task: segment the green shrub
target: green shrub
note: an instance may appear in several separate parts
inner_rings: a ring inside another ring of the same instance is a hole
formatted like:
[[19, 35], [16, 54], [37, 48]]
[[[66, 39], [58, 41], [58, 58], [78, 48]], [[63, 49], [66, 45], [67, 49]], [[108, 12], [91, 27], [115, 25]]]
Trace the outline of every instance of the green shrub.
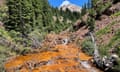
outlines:
[[93, 55], [94, 49], [94, 47], [92, 41], [89, 39], [87, 39], [83, 41], [82, 46], [82, 51], [83, 51], [89, 55]]
[[110, 16], [120, 16], [120, 12], [118, 12], [112, 15]]
[[8, 7], [4, 5], [5, 6], [0, 6], [0, 21], [5, 22], [6, 21], [8, 17], [7, 13], [8, 9]]
[[[47, 35], [47, 32], [43, 32], [36, 29], [36, 30], [33, 31], [29, 34], [30, 43], [27, 44], [30, 44], [33, 48], [40, 48], [41, 43], [44, 39], [46, 34]], [[31, 44], [30, 43], [31, 43]]]
[[87, 25], [90, 32], [94, 32], [95, 26], [95, 19], [91, 17], [90, 16], [87, 20]]
[[10, 49], [4, 46], [1, 46], [0, 44], [0, 72], [4, 72], [4, 63], [7, 58], [11, 55], [13, 54], [11, 53], [10, 55]]
[[12, 41], [12, 39], [9, 34], [10, 33], [3, 28], [0, 28], [0, 37], [4, 38], [8, 40]]
[[107, 56], [108, 56], [108, 52], [109, 48], [105, 45], [100, 45], [99, 48], [99, 52], [102, 57], [106, 55]]

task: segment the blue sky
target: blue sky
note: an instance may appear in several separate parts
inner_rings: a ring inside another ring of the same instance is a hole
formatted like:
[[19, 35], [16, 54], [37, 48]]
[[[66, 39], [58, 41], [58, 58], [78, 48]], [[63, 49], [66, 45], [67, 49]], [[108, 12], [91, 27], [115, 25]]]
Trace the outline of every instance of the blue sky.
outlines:
[[[56, 7], [60, 6], [60, 4], [65, 0], [48, 0], [50, 5], [54, 7]], [[88, 0], [69, 0], [70, 2], [77, 5], [82, 7], [84, 4], [88, 2]]]

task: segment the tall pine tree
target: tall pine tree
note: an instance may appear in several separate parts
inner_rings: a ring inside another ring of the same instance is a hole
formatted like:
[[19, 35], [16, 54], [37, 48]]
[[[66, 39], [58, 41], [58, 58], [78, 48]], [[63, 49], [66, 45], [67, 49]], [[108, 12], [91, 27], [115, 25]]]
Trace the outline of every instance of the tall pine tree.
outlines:
[[28, 33], [32, 30], [32, 26], [31, 28], [33, 20], [32, 17], [33, 19], [33, 12], [32, 7], [31, 0], [7, 0], [7, 4], [9, 9], [9, 20], [5, 25], [5, 27], [9, 30], [13, 30], [18, 31], [22, 33], [24, 35]]

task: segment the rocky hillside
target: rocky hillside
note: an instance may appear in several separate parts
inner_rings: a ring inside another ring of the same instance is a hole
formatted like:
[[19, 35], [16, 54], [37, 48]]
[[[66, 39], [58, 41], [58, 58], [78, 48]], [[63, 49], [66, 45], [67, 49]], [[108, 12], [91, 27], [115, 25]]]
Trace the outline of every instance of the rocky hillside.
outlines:
[[[120, 53], [119, 49], [120, 47], [120, 37], [119, 39], [120, 33], [120, 11], [118, 7], [119, 5], [120, 7], [120, 2], [116, 0], [114, 3], [114, 1], [112, 2], [111, 0], [111, 5], [107, 7], [105, 8], [107, 9], [102, 9], [104, 10], [100, 13], [98, 13], [95, 15], [93, 14], [92, 18], [93, 16], [95, 19], [95, 29], [93, 33], [93, 34], [95, 38], [95, 43], [93, 44], [97, 44], [97, 46], [99, 53], [102, 56], [97, 56], [100, 58], [102, 58], [102, 59], [95, 59], [95, 63], [96, 62], [98, 67], [102, 69], [104, 69], [107, 65], [108, 64], [108, 66], [112, 66], [108, 63], [107, 64], [107, 61], [105, 65], [100, 63], [99, 61], [101, 61], [103, 60], [104, 63], [104, 60], [110, 61], [108, 60], [111, 59], [110, 56], [114, 55], [113, 59], [114, 57], [118, 57], [117, 58], [118, 61], [116, 66], [114, 67], [110, 67], [114, 70], [115, 69], [117, 70], [114, 72], [119, 72], [120, 62], [119, 63], [120, 58], [119, 60], [120, 55], [119, 57]], [[83, 50], [87, 53], [91, 55], [93, 55], [92, 51], [95, 51], [91, 48], [96, 46], [93, 45], [92, 47], [89, 37], [89, 35], [87, 35], [84, 42], [83, 43]], [[113, 72], [112, 70], [108, 70], [109, 72]], [[87, 46], [89, 50], [88, 52], [87, 50]], [[97, 12], [97, 10], [95, 11]], [[96, 61], [98, 60], [100, 60], [98, 61]], [[106, 2], [107, 4], [107, 1]], [[89, 15], [88, 16], [89, 18]]]

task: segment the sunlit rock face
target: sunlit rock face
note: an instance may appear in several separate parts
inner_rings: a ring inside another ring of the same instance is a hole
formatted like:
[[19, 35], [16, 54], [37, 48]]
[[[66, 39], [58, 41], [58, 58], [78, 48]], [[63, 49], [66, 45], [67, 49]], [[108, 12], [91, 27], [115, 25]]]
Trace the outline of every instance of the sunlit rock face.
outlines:
[[72, 12], [81, 12], [81, 10], [82, 8], [76, 5], [71, 3], [67, 0], [65, 0], [59, 7], [60, 10], [61, 8], [64, 12], [67, 8], [68, 9]]

